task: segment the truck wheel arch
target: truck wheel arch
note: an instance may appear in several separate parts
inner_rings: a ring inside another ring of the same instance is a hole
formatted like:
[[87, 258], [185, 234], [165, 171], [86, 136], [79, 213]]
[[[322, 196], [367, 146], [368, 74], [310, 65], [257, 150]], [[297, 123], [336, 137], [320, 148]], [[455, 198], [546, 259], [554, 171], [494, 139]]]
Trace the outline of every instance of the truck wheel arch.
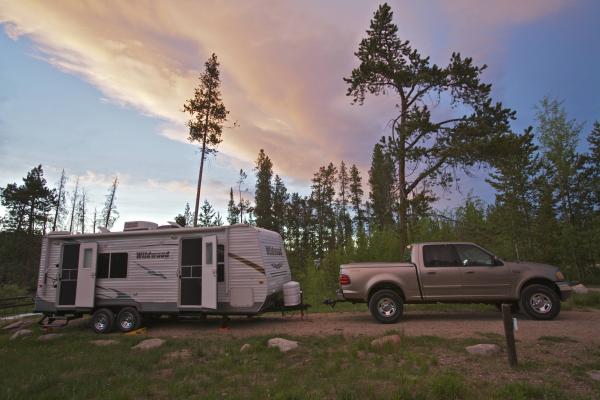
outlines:
[[367, 304], [373, 295], [378, 291], [383, 289], [387, 289], [395, 291], [405, 302], [406, 299], [403, 291], [397, 283], [391, 282], [379, 282], [374, 285], [368, 289]]
[[559, 296], [560, 299], [560, 291], [556, 284], [555, 283], [549, 279], [545, 278], [531, 278], [522, 283], [518, 289], [517, 293], [520, 299], [522, 293], [525, 288], [533, 284], [539, 284], [544, 285], [550, 288], [556, 292]]

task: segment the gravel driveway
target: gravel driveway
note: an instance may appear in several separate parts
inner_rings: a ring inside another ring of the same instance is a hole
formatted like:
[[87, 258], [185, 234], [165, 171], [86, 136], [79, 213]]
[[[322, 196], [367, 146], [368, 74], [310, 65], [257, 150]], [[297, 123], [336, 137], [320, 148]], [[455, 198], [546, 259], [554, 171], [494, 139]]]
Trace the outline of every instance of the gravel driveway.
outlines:
[[[220, 329], [222, 320], [216, 317], [205, 320], [161, 320], [148, 323], [148, 335], [167, 337], [200, 337], [206, 335], [230, 335], [237, 337], [284, 334], [297, 336], [308, 335], [331, 335], [336, 334], [377, 336], [394, 329], [408, 335], [432, 335], [452, 338], [471, 337], [481, 333], [492, 333], [503, 334], [503, 327], [500, 312], [413, 312], [406, 312], [400, 323], [388, 325], [375, 322], [368, 312], [348, 312], [309, 314], [303, 321], [298, 314], [284, 317], [272, 314], [249, 318], [243, 317], [233, 317], [229, 320], [228, 329]], [[566, 336], [583, 343], [600, 343], [600, 311], [564, 311], [554, 321], [533, 321], [518, 315], [518, 331], [515, 338], [524, 341], [535, 341], [541, 336]]]

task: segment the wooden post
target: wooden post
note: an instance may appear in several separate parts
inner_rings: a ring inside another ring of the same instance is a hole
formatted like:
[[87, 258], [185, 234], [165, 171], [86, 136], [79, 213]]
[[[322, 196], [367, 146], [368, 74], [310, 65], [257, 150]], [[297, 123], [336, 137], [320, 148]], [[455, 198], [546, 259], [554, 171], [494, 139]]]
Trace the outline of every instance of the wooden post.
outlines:
[[510, 304], [502, 304], [502, 312], [504, 328], [507, 345], [507, 349], [509, 365], [513, 368], [517, 366], [517, 357], [515, 341], [514, 334], [514, 328]]

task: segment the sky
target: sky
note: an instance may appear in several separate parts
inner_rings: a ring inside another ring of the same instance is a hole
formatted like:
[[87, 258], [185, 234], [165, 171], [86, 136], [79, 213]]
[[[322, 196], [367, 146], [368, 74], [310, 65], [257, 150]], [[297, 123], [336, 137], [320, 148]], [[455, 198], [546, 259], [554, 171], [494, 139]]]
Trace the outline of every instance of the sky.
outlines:
[[[261, 147], [273, 161], [275, 173], [282, 176], [289, 191], [309, 192], [310, 179], [319, 166], [332, 162], [358, 165], [366, 182], [372, 148], [382, 135], [390, 134], [387, 124], [394, 114], [394, 97], [369, 97], [363, 106], [352, 105], [343, 80], [357, 64], [354, 54], [379, 2], [369, 1], [157, 1], [0, 1], [0, 186], [19, 181], [32, 167], [42, 163], [48, 183], [54, 185], [65, 168], [71, 191], [77, 176], [86, 190], [92, 206], [101, 209], [112, 178], [118, 176], [117, 206], [121, 216], [115, 228], [130, 220], [146, 220], [164, 223], [183, 211], [186, 201], [193, 205], [200, 157], [197, 144], [188, 143], [183, 104], [192, 96], [207, 57], [216, 52], [221, 63], [222, 97], [230, 113], [218, 156], [209, 160], [203, 179], [202, 196], [224, 214], [231, 186], [235, 187], [240, 168], [247, 172], [248, 197], [252, 197], [254, 162]], [[535, 123], [535, 106], [544, 95], [563, 100], [569, 116], [585, 124], [579, 150], [586, 151], [585, 137], [595, 119], [600, 119], [600, 23], [600, 3], [594, 0], [422, 1], [390, 1], [400, 37], [442, 66], [454, 51], [489, 66], [482, 77], [493, 85], [493, 98], [518, 112], [512, 128], [517, 132]], [[450, 207], [461, 202], [470, 193], [492, 203], [495, 194], [485, 182], [486, 171], [476, 171], [451, 192], [441, 193], [436, 208]]]

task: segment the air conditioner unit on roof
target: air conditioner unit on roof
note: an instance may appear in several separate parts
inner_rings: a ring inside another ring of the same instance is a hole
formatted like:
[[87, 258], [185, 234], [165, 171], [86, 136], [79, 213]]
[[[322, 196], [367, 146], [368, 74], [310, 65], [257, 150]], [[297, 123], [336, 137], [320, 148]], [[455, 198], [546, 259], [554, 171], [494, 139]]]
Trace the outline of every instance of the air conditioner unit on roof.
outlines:
[[158, 224], [152, 222], [144, 221], [128, 221], [130, 222], [125, 222], [124, 227], [124, 231], [131, 231], [148, 230], [152, 230], [157, 229], [158, 225]]

